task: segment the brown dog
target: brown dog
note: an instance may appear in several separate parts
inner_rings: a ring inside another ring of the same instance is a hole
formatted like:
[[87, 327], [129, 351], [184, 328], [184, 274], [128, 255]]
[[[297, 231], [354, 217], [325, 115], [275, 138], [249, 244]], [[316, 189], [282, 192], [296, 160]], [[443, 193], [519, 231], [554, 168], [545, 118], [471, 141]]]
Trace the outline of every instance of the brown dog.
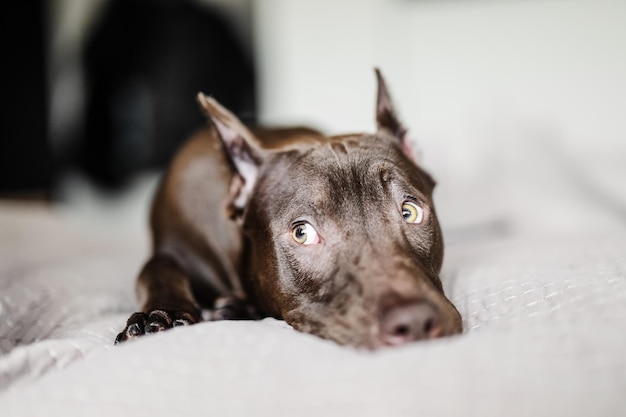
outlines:
[[377, 116], [378, 131], [374, 134], [353, 134], [328, 137], [306, 128], [268, 130], [248, 128], [214, 100], [199, 93], [198, 100], [213, 126], [192, 138], [175, 158], [155, 197], [151, 220], [154, 253], [139, 275], [137, 286], [142, 312], [133, 314], [115, 342], [201, 321], [201, 306], [211, 307], [210, 320], [269, 317], [284, 318], [293, 328], [352, 346], [371, 348], [460, 333], [461, 315], [444, 295], [438, 275], [443, 257], [443, 241], [431, 197], [435, 182], [416, 164], [403, 127], [396, 117], [383, 77], [376, 71], [378, 83]]

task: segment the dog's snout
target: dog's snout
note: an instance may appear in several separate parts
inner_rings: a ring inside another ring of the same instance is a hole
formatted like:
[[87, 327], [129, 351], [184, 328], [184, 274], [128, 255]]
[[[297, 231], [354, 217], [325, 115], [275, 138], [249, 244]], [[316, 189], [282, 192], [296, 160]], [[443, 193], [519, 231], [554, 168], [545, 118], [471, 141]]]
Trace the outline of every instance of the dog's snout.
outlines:
[[437, 310], [428, 301], [418, 301], [410, 303], [393, 306], [385, 310], [381, 318], [380, 329], [381, 340], [385, 345], [395, 346], [418, 340], [435, 338], [443, 335], [443, 330]]

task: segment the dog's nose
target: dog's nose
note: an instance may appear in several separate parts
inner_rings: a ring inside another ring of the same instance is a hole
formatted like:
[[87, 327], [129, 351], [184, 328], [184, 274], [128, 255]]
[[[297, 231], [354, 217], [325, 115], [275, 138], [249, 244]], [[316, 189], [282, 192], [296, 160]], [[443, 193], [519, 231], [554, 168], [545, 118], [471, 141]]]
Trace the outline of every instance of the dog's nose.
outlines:
[[418, 301], [413, 303], [399, 305], [388, 308], [383, 314], [380, 324], [380, 331], [382, 342], [387, 345], [395, 346], [422, 339], [429, 339], [438, 337], [443, 335], [443, 328], [440, 323], [438, 312], [428, 301]]

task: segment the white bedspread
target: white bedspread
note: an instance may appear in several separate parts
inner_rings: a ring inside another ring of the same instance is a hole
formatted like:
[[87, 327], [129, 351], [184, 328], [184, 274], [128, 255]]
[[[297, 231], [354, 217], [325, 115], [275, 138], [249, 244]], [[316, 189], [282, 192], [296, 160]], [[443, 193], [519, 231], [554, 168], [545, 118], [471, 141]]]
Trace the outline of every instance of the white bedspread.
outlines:
[[465, 332], [461, 336], [373, 353], [357, 351], [292, 330], [282, 322], [268, 319], [257, 322], [213, 322], [177, 329], [119, 346], [111, 343], [134, 308], [133, 281], [148, 251], [145, 236], [98, 237], [44, 208], [22, 207], [4, 203], [0, 205], [0, 416], [112, 416], [116, 415], [311, 416], [626, 416], [626, 236], [623, 232], [596, 235], [584, 233], [555, 237], [516, 237], [495, 233], [473, 238], [449, 238], [442, 277], [448, 294], [464, 317]]

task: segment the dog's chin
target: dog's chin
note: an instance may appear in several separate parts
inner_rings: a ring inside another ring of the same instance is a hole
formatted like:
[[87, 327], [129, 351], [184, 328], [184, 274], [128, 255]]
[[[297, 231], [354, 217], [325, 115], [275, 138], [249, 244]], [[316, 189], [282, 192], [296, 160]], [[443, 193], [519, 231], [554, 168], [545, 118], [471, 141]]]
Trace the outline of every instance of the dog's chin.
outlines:
[[363, 323], [359, 325], [342, 320], [337, 321], [329, 318], [320, 318], [313, 319], [311, 314], [306, 314], [298, 309], [289, 312], [283, 315], [284, 320], [296, 330], [303, 333], [307, 333], [325, 340], [331, 341], [343, 346], [350, 347], [358, 349], [373, 350], [378, 347], [378, 343], [376, 342], [375, 331], [371, 330], [374, 326], [370, 323]]
[[[330, 341], [342, 346], [359, 350], [372, 351], [390, 347], [382, 341], [378, 335], [377, 326], [371, 324], [364, 326], [349, 325], [344, 322], [335, 323], [330, 320], [321, 321], [299, 320], [290, 322], [290, 320], [286, 318], [287, 323], [291, 325], [295, 330], [313, 335], [322, 339]], [[362, 331], [357, 331], [358, 327]]]
[[338, 322], [334, 322], [331, 320], [323, 320], [316, 321], [306, 320], [291, 320], [285, 318], [288, 324], [298, 331], [316, 336], [320, 338], [334, 342], [342, 346], [367, 351], [374, 351], [392, 348], [412, 346], [416, 343], [423, 343], [450, 336], [462, 334], [461, 319], [460, 315], [448, 317], [442, 327], [440, 332], [433, 337], [413, 340], [404, 340], [400, 339], [396, 340], [381, 337], [378, 326], [371, 321], [364, 319], [361, 322], [365, 325], [350, 324], [342, 321]]
[[[386, 346], [381, 341], [376, 338], [366, 334], [344, 333], [340, 333], [332, 331], [323, 331], [319, 332], [306, 332], [326, 340], [331, 341], [341, 346], [361, 350], [374, 351]], [[304, 331], [297, 328], [296, 329], [300, 331]]]

